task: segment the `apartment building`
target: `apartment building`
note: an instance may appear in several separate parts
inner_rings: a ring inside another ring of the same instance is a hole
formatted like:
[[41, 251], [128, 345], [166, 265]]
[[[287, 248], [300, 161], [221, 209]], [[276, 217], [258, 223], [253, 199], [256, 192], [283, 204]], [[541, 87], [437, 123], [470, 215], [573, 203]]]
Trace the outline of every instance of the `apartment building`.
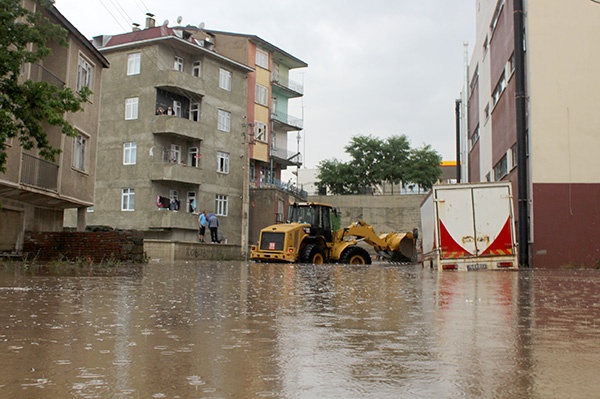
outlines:
[[94, 37], [94, 44], [111, 63], [111, 68], [106, 75], [103, 84], [95, 203], [88, 213], [88, 224], [144, 231], [146, 238], [174, 241], [197, 241], [197, 213], [205, 210], [218, 216], [222, 234], [229, 243], [240, 243], [242, 211], [244, 154], [243, 136], [246, 112], [247, 76], [253, 69], [214, 51], [214, 43], [197, 36], [197, 31], [180, 27], [156, 26], [153, 16], [149, 13], [144, 29], [134, 26], [133, 31], [118, 35]]
[[[517, 220], [527, 226], [527, 257], [529, 266], [540, 267], [580, 266], [597, 267], [600, 262], [600, 206], [600, 169], [595, 166], [600, 140], [600, 115], [597, 111], [600, 95], [597, 85], [600, 37], [600, 4], [594, 1], [536, 0], [513, 1], [505, 0], [476, 0], [476, 41], [468, 71], [468, 83], [465, 88], [463, 101], [467, 106], [466, 129], [466, 155], [461, 174], [473, 182], [507, 180], [513, 182], [516, 210], [520, 201], [526, 204], [526, 220]], [[517, 126], [515, 47], [515, 15], [523, 17], [524, 70], [525, 82], [525, 140], [518, 142]], [[525, 168], [518, 164], [517, 152], [520, 145], [526, 150]], [[518, 193], [519, 172], [526, 182], [527, 194]], [[515, 13], [514, 6], [522, 3], [524, 11]]]
[[60, 127], [46, 125], [46, 131], [50, 145], [62, 151], [53, 163], [41, 158], [36, 149], [24, 150], [17, 139], [9, 141], [7, 171], [0, 175], [0, 252], [21, 252], [25, 230], [38, 231], [61, 231], [63, 227], [63, 216], [66, 209], [77, 209], [76, 225], [82, 230], [86, 224], [86, 209], [93, 205], [96, 158], [102, 75], [104, 69], [110, 67], [107, 59], [95, 49], [85, 37], [53, 6], [48, 9], [41, 7], [36, 1], [24, 1], [24, 6], [30, 10], [40, 12], [52, 22], [61, 26], [68, 31], [67, 48], [55, 43], [50, 43], [52, 54], [39, 63], [23, 65], [20, 80], [46, 81], [62, 88], [66, 86], [76, 91], [85, 86], [89, 87], [93, 93], [89, 103], [84, 104], [82, 112], [66, 114], [65, 119], [78, 130], [78, 136], [74, 138], [63, 136]]

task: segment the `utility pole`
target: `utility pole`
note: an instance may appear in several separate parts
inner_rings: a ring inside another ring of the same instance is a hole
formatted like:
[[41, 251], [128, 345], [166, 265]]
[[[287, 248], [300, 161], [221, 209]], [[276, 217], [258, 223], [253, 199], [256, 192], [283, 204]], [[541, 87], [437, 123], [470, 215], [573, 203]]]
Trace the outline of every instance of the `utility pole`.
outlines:
[[249, 201], [250, 191], [249, 193], [250, 186], [249, 182], [250, 174], [250, 146], [254, 144], [254, 138], [253, 123], [244, 123], [242, 126], [242, 136], [244, 149], [243, 162], [243, 182], [242, 205], [242, 216], [241, 247], [241, 253], [245, 260], [248, 261], [249, 233]]

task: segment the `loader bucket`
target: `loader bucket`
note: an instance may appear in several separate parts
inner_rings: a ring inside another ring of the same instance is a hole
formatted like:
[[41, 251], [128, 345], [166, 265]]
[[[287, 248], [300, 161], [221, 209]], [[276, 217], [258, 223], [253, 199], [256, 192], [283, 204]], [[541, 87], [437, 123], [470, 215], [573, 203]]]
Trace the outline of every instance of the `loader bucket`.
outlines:
[[416, 259], [416, 241], [412, 233], [390, 233], [379, 236], [388, 243], [388, 248], [380, 250], [379, 254], [392, 262], [414, 262]]

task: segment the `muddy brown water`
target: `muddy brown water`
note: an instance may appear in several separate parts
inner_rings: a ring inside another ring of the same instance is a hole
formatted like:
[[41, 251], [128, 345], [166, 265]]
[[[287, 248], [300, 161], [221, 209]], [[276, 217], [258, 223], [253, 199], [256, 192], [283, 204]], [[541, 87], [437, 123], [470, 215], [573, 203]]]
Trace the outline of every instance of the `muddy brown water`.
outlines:
[[0, 272], [0, 398], [452, 398], [597, 398], [600, 394], [600, 272], [593, 270], [526, 270], [514, 272], [483, 271], [439, 273], [416, 265], [398, 266], [380, 263], [369, 266], [265, 264], [209, 261], [189, 263], [154, 263], [118, 275], [35, 275], [7, 270]]

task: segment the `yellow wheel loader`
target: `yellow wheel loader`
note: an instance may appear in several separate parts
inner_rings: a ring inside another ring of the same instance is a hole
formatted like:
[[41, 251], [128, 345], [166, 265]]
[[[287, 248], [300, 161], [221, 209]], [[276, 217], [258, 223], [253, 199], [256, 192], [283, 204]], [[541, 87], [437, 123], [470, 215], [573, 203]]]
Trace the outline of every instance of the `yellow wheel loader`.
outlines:
[[369, 244], [373, 247], [377, 255], [392, 262], [412, 262], [416, 260], [416, 238], [412, 232], [402, 233], [392, 233], [377, 235], [372, 227], [362, 220], [356, 222], [345, 228], [340, 228], [340, 213], [332, 205], [314, 202], [291, 203], [288, 213], [288, 223], [276, 224], [266, 227], [261, 230], [258, 244], [251, 247], [250, 259], [255, 261], [300, 263], [319, 264], [333, 262], [349, 264], [372, 264], [370, 253], [362, 247], [357, 245], [359, 241]]

